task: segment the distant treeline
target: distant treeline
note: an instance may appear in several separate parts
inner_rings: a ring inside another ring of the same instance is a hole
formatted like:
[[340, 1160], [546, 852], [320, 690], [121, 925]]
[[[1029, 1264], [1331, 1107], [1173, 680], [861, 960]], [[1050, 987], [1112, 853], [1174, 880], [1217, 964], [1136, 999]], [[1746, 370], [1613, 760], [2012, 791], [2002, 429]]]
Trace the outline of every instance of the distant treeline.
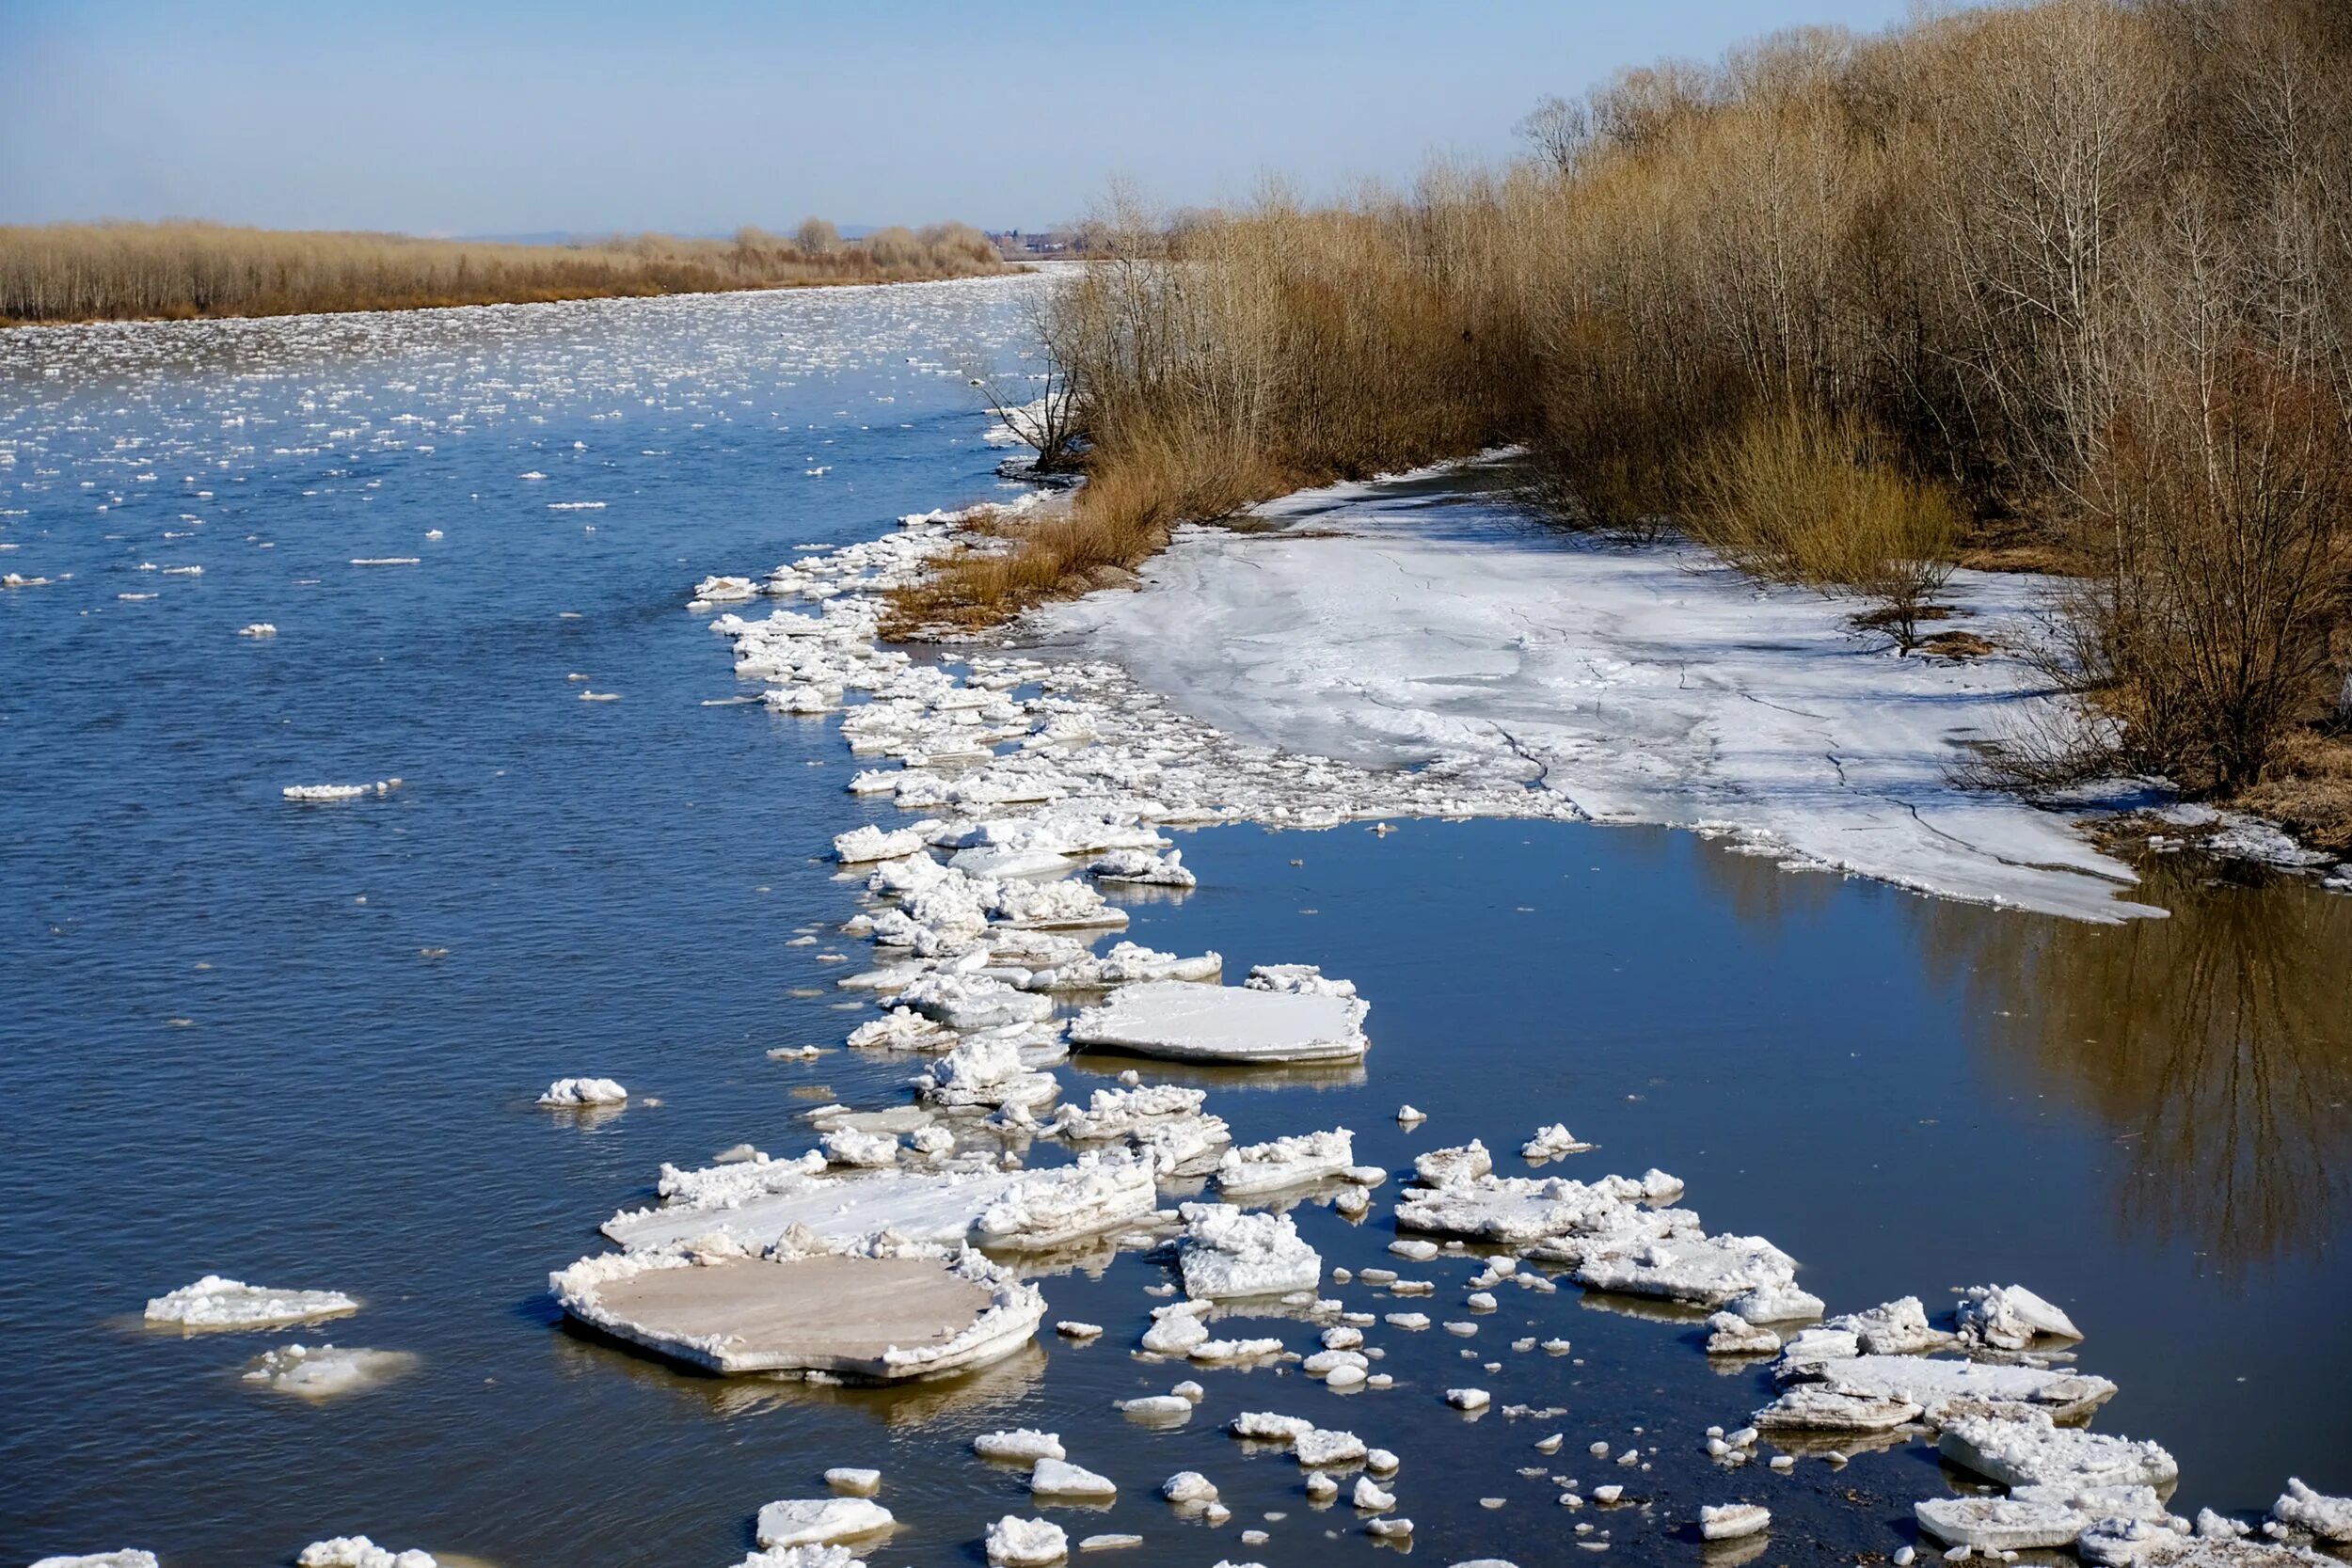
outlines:
[[1025, 559], [979, 554], [902, 607], [904, 620], [977, 620], [1149, 554], [1174, 518], [1214, 515], [1281, 487], [1525, 442], [1563, 520], [1599, 531], [1686, 531], [1756, 572], [1884, 602], [1871, 619], [1905, 643], [1932, 642], [1936, 591], [1956, 561], [2054, 566], [2072, 580], [2047, 661], [2107, 720], [2066, 734], [2010, 736], [1994, 772], [2042, 784], [2120, 767], [2267, 807], [2352, 851], [2352, 7], [2330, 0], [2052, 0], [1933, 14], [1878, 37], [1806, 29], [1755, 42], [1711, 66], [1673, 63], [1629, 72], [1581, 102], [1547, 101], [1523, 125], [1531, 154], [1506, 169], [1437, 171], [1413, 191], [1314, 207], [1275, 193], [1245, 210], [1170, 222], [1130, 212], [1041, 325], [1070, 411], [1058, 428], [1094, 474], [1073, 521], [1041, 531]]
[[267, 230], [190, 222], [0, 227], [0, 322], [24, 323], [275, 315], [851, 283], [896, 282], [985, 275], [1005, 269], [996, 247], [979, 230], [961, 224], [889, 229], [844, 241], [831, 223], [811, 218], [787, 237], [747, 227], [729, 240], [645, 235], [558, 245], [422, 239], [389, 233]]

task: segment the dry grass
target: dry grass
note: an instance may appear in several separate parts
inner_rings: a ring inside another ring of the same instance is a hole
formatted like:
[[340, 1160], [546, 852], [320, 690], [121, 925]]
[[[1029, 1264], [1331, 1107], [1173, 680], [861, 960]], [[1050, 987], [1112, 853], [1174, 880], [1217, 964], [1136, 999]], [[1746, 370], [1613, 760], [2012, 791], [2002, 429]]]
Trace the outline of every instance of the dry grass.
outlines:
[[1872, 597], [1883, 607], [1862, 619], [1889, 631], [1907, 649], [1917, 642], [1917, 624], [1931, 609], [1928, 601], [1948, 578], [1950, 555], [1965, 525], [1964, 514], [1947, 485], [1918, 479], [1899, 467], [1888, 439], [1851, 413], [1836, 416], [1797, 408], [1756, 415], [1707, 449], [1697, 467], [1697, 499], [1687, 514], [1692, 532], [1716, 551], [1757, 577]]
[[2278, 821], [2304, 842], [2352, 861], [2352, 736], [2306, 731], [2291, 736], [2282, 745], [2264, 781], [2238, 793], [2232, 803]]
[[1044, 601], [1132, 582], [1134, 570], [1163, 547], [1178, 522], [1215, 520], [1293, 486], [1287, 479], [1243, 464], [1220, 463], [1206, 448], [1173, 443], [1151, 454], [1131, 453], [1124, 462], [1098, 469], [1067, 510], [1027, 522], [993, 515], [977, 520], [971, 531], [998, 542], [947, 557], [923, 582], [894, 592], [883, 631], [892, 637], [984, 629]]
[[647, 235], [561, 246], [427, 240], [394, 234], [266, 230], [195, 223], [71, 225], [0, 229], [0, 324], [274, 315], [898, 281], [984, 275], [1006, 270], [986, 236], [963, 225], [884, 230], [854, 242], [841, 242], [830, 225], [813, 219], [789, 240], [748, 228], [723, 242]]

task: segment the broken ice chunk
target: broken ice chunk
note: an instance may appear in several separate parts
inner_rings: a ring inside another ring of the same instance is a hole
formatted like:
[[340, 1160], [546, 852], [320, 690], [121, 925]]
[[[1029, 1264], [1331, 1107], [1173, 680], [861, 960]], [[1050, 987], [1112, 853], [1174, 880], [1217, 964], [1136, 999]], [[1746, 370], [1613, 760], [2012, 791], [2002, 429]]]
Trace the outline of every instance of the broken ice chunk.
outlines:
[[984, 1549], [989, 1561], [997, 1568], [1041, 1568], [1062, 1560], [1067, 1556], [1067, 1535], [1060, 1527], [1041, 1519], [1025, 1520], [1008, 1514], [987, 1528]]
[[1117, 1486], [1107, 1478], [1064, 1460], [1046, 1457], [1035, 1461], [1029, 1482], [1032, 1495], [1086, 1498], [1110, 1498], [1116, 1496]]
[[2282, 1494], [2272, 1506], [2271, 1516], [2280, 1523], [2337, 1544], [2352, 1544], [2352, 1497], [2321, 1494], [2296, 1478], [2290, 1478]]
[[408, 1353], [293, 1344], [264, 1352], [243, 1374], [245, 1381], [262, 1384], [274, 1390], [309, 1400], [330, 1399], [376, 1386], [409, 1370], [419, 1359]]
[[2047, 1416], [2038, 1412], [2020, 1419], [1963, 1418], [1944, 1426], [1937, 1446], [1944, 1457], [2010, 1486], [2059, 1485], [2081, 1487], [2133, 1486], [2167, 1487], [2178, 1479], [2178, 1467], [2171, 1455], [2155, 1443], [2056, 1426]]
[[972, 1441], [975, 1451], [984, 1458], [1032, 1464], [1040, 1458], [1064, 1459], [1067, 1452], [1057, 1434], [1031, 1429], [1012, 1429], [979, 1434]]
[[759, 1511], [755, 1530], [758, 1544], [766, 1549], [828, 1544], [875, 1534], [894, 1528], [895, 1520], [889, 1510], [862, 1497], [773, 1500]]
[[539, 1105], [554, 1108], [606, 1106], [625, 1104], [628, 1098], [627, 1089], [614, 1079], [596, 1077], [569, 1077], [555, 1080], [537, 1101]]
[[1724, 1505], [1702, 1505], [1700, 1529], [1702, 1539], [1711, 1541], [1734, 1539], [1756, 1534], [1769, 1528], [1772, 1517], [1769, 1510], [1760, 1505], [1735, 1503]]
[[1278, 1138], [1268, 1143], [1228, 1148], [1219, 1164], [1216, 1177], [1220, 1193], [1230, 1197], [1276, 1191], [1341, 1175], [1355, 1164], [1350, 1131], [1342, 1129]]
[[193, 1329], [228, 1329], [276, 1326], [356, 1311], [359, 1303], [339, 1291], [271, 1290], [208, 1274], [192, 1284], [147, 1301], [144, 1321], [155, 1324], [171, 1324]]
[[1970, 1341], [2007, 1350], [2026, 1350], [2042, 1336], [2077, 1340], [2084, 1338], [2065, 1312], [2024, 1287], [1971, 1287], [1955, 1311], [1961, 1336]]
[[1321, 1283], [1321, 1256], [1299, 1237], [1294, 1221], [1287, 1215], [1245, 1212], [1229, 1205], [1192, 1202], [1179, 1206], [1186, 1227], [1180, 1264], [1187, 1295], [1198, 1299], [1276, 1294], [1313, 1290]]

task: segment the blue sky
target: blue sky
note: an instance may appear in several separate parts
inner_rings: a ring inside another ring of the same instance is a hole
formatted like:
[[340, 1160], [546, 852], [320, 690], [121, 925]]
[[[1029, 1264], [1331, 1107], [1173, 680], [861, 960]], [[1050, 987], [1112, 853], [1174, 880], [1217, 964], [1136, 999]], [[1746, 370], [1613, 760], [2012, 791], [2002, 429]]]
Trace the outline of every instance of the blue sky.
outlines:
[[1323, 193], [1369, 178], [1407, 181], [1432, 151], [1486, 158], [1511, 150], [1510, 125], [1544, 92], [1572, 95], [1623, 67], [1671, 55], [1711, 56], [1739, 39], [1804, 22], [1876, 29], [1900, 18], [1906, 0], [1584, 0], [1138, 5], [872, 0], [868, 5], [703, 0], [354, 4], [122, 0], [0, 0], [0, 223], [187, 214], [277, 227], [367, 228], [445, 233], [642, 229], [715, 233], [746, 222], [783, 228], [814, 212], [848, 224], [956, 219], [1037, 228], [1076, 215], [1118, 175], [1171, 206], [1243, 197], [1269, 172]]

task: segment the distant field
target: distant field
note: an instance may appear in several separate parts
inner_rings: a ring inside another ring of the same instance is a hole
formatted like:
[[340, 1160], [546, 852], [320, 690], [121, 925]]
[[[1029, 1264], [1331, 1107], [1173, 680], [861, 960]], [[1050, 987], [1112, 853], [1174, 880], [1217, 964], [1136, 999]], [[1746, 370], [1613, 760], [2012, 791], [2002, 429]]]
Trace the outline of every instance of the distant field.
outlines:
[[916, 230], [896, 228], [844, 241], [829, 223], [812, 219], [788, 237], [747, 228], [729, 240], [645, 235], [564, 245], [421, 239], [389, 233], [270, 230], [198, 223], [69, 225], [0, 228], [0, 324], [274, 315], [932, 279], [987, 275], [1007, 270], [994, 245], [976, 229], [954, 223]]

